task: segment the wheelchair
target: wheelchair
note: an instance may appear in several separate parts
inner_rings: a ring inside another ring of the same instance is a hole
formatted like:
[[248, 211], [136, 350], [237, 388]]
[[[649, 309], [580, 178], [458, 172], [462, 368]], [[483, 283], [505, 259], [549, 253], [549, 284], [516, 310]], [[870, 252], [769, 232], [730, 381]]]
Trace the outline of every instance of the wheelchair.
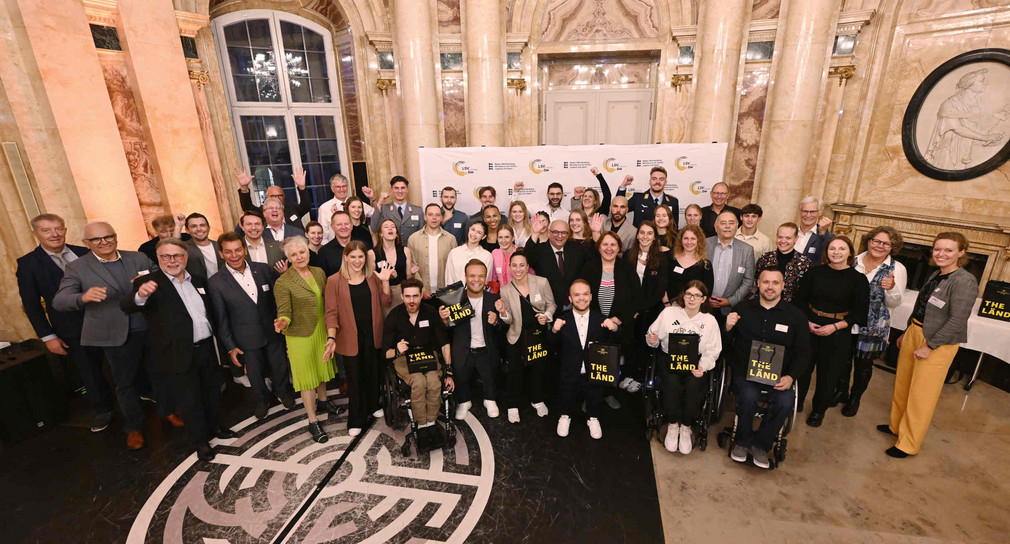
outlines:
[[[692, 429], [693, 445], [702, 451], [706, 451], [710, 423], [717, 423], [721, 415], [721, 403], [723, 399], [723, 388], [727, 376], [718, 363], [715, 368], [705, 373], [707, 386], [702, 395], [702, 404], [699, 416], [691, 425]], [[659, 441], [661, 427], [665, 426], [662, 399], [662, 384], [657, 369], [663, 354], [662, 350], [657, 348], [649, 348], [652, 352], [646, 372], [646, 378], [643, 386], [646, 429], [646, 439], [650, 441], [655, 437]]]
[[[794, 382], [790, 389], [794, 392], [794, 399], [792, 412], [788, 415], [773, 444], [772, 453], [769, 457], [770, 468], [775, 469], [779, 463], [785, 460], [788, 441], [786, 437], [792, 430], [796, 420], [797, 410], [797, 384]], [[738, 423], [738, 417], [734, 414], [733, 424], [724, 428], [717, 436], [718, 447], [727, 449], [727, 455], [730, 455], [734, 447]], [[772, 387], [768, 386], [761, 390], [755, 419], [761, 419], [766, 415], [769, 408], [768, 398]]]
[[[413, 416], [411, 393], [411, 386], [397, 375], [394, 367], [393, 360], [387, 360], [382, 378], [381, 391], [385, 423], [390, 428], [398, 431], [410, 426], [400, 450], [404, 457], [410, 456], [412, 445], [416, 449], [418, 425]], [[445, 449], [453, 447], [457, 439], [457, 429], [452, 417], [455, 409], [455, 401], [451, 392], [445, 389], [445, 378], [444, 365], [440, 364], [441, 372], [440, 379], [442, 384], [441, 399], [441, 409], [436, 418], [436, 427], [441, 421], [445, 428], [445, 439], [441, 447]]]

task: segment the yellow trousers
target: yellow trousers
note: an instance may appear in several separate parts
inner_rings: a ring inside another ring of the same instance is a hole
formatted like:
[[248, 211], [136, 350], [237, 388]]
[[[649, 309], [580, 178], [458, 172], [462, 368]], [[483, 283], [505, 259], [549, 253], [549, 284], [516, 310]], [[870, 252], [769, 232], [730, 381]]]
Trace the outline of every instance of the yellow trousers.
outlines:
[[949, 368], [958, 350], [958, 345], [943, 345], [932, 351], [929, 357], [920, 360], [914, 357], [914, 351], [926, 343], [920, 326], [911, 323], [905, 332], [899, 354], [890, 414], [890, 430], [898, 435], [896, 447], [907, 454], [917, 454], [928, 430]]

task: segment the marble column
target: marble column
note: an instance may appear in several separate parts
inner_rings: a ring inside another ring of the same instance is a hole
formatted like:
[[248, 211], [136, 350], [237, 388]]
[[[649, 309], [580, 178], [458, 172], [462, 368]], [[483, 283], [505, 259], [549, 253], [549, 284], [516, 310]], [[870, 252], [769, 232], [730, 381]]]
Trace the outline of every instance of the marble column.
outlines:
[[[45, 211], [63, 215], [68, 221], [70, 242], [78, 243], [80, 228], [86, 220], [107, 220], [117, 229], [121, 247], [133, 249], [148, 238], [108, 92], [84, 8], [80, 0], [18, 0], [4, 3], [19, 36], [24, 32], [25, 41], [20, 44], [24, 53], [19, 60], [32, 65], [20, 69], [38, 73], [30, 89], [20, 87], [8, 95], [39, 190], [38, 199]], [[15, 81], [4, 78], [5, 86]]]
[[179, 25], [171, 2], [119, 2], [120, 33], [142, 122], [148, 135], [155, 171], [161, 180], [172, 213], [200, 212], [208, 218], [213, 237], [219, 234], [223, 226], [214, 188], [214, 182], [209, 164], [185, 58], [181, 47]]
[[398, 70], [397, 89], [400, 95], [402, 116], [401, 126], [406, 172], [401, 173], [411, 181], [409, 195], [411, 202], [422, 204], [420, 182], [418, 147], [439, 147], [440, 143], [436, 99], [435, 64], [429, 2], [418, 2], [414, 0], [394, 0], [394, 53]]
[[763, 143], [763, 158], [756, 174], [754, 198], [764, 209], [763, 223], [770, 229], [784, 222], [797, 220], [799, 203], [802, 198], [814, 141], [814, 131], [821, 93], [827, 74], [840, 0], [793, 0], [787, 5], [784, 21], [780, 20], [776, 53], [778, 57], [765, 118]]
[[504, 28], [501, 16], [501, 3], [497, 0], [466, 0], [465, 7], [464, 42], [467, 61], [467, 92], [466, 101], [469, 138], [468, 146], [504, 146], [504, 61], [505, 57], [504, 40]]
[[690, 141], [705, 143], [714, 141], [730, 142], [733, 135], [734, 110], [743, 44], [749, 22], [752, 0], [721, 0], [703, 3], [701, 18], [698, 25], [698, 41], [696, 53], [694, 111], [692, 120]]

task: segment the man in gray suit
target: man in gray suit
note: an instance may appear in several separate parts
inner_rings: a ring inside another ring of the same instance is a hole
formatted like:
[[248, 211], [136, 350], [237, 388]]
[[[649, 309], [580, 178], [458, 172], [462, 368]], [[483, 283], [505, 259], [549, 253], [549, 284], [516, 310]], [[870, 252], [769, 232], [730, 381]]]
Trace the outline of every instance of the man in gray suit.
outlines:
[[189, 255], [187, 267], [187, 272], [205, 282], [209, 277], [214, 275], [224, 265], [220, 256], [217, 242], [209, 239], [210, 228], [207, 218], [199, 213], [193, 213], [185, 218], [185, 226], [192, 238], [186, 242], [186, 248]]
[[753, 248], [745, 242], [735, 239], [738, 224], [735, 212], [725, 211], [718, 215], [715, 222], [716, 236], [707, 238], [707, 258], [712, 263], [714, 276], [714, 285], [709, 299], [712, 306], [718, 309], [714, 314], [723, 329], [726, 316], [734, 307], [746, 299], [754, 282], [755, 261]]
[[142, 433], [143, 413], [139, 393], [135, 384], [144, 353], [147, 322], [140, 313], [128, 315], [120, 308], [119, 300], [132, 292], [132, 280], [149, 272], [153, 264], [143, 253], [119, 250], [116, 232], [107, 222], [91, 222], [84, 227], [82, 239], [91, 252], [68, 264], [52, 304], [57, 311], [85, 310], [80, 343], [84, 346], [97, 346], [103, 348], [112, 370], [118, 399], [125, 418], [124, 429], [127, 433], [127, 448], [140, 449], [145, 444]]
[[[370, 225], [372, 232], [378, 233], [382, 222], [387, 219], [393, 220], [397, 226], [401, 238], [405, 243], [412, 234], [420, 230], [425, 224], [422, 208], [407, 202], [408, 180], [402, 176], [394, 176], [391, 180], [390, 185], [393, 201], [389, 204], [385, 204], [376, 210], [372, 217]], [[380, 196], [380, 201], [385, 201], [385, 194]]]
[[217, 239], [225, 266], [208, 280], [208, 290], [213, 308], [218, 342], [236, 367], [242, 367], [249, 378], [256, 400], [254, 415], [259, 419], [266, 418], [272, 395], [265, 382], [266, 372], [269, 368], [275, 394], [287, 409], [294, 408], [294, 399], [289, 387], [290, 372], [283, 337], [275, 331], [276, 306], [272, 290], [277, 274], [263, 263], [246, 263], [246, 250], [241, 238], [236, 233], [225, 233]]
[[265, 222], [261, 213], [254, 211], [246, 211], [240, 218], [240, 225], [244, 234], [244, 239], [247, 249], [247, 261], [264, 263], [281, 273], [287, 270], [287, 262], [280, 242], [266, 239], [263, 235]]

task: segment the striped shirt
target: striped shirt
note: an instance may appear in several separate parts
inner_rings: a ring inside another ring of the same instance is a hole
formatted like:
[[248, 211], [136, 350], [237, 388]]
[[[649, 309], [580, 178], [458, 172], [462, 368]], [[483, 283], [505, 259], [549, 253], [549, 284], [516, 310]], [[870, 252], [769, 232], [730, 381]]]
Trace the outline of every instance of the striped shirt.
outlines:
[[609, 272], [603, 271], [599, 291], [599, 303], [600, 309], [604, 316], [609, 316], [614, 299], [615, 288], [614, 273], [612, 270]]

